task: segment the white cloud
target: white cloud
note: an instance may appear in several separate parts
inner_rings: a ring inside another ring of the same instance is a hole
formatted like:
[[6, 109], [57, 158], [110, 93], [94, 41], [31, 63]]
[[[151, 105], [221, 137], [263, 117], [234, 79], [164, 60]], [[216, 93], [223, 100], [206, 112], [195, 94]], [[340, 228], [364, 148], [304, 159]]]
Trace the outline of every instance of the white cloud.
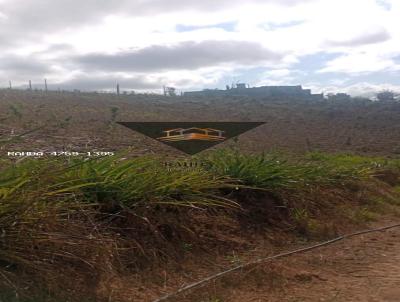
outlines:
[[265, 72], [263, 75], [263, 76], [268, 77], [276, 77], [285, 78], [289, 77], [292, 73], [297, 72], [289, 69], [273, 69], [275, 70], [270, 70]]
[[366, 28], [365, 33], [361, 33], [359, 32], [353, 33], [353, 36], [346, 39], [340, 38], [342, 39], [328, 41], [328, 45], [335, 46], [359, 46], [384, 42], [390, 39], [392, 37], [389, 33], [385, 28], [379, 27], [367, 29]]
[[374, 98], [377, 93], [385, 90], [389, 90], [394, 92], [400, 95], [400, 85], [388, 84], [373, 84], [366, 82], [359, 82], [359, 83], [348, 85], [344, 85], [339, 83], [331, 85], [326, 85], [322, 86], [317, 83], [306, 83], [304, 86], [311, 89], [317, 93], [323, 93], [326, 95], [330, 93], [334, 93], [343, 92], [348, 94], [352, 96], [357, 96], [370, 98]]
[[[98, 80], [100, 86], [123, 75], [123, 79], [135, 79], [140, 76], [151, 85], [156, 81], [189, 88], [215, 84], [240, 69], [254, 67], [265, 68], [257, 82], [286, 84], [299, 81], [309, 73], [320, 75], [322, 84], [327, 75], [339, 72], [351, 77], [388, 70], [399, 73], [400, 39], [400, 1], [396, 0], [253, 0], [249, 1], [229, 0], [218, 1], [212, 0], [195, 1], [191, 0], [136, 0], [132, 1], [92, 0], [79, 1], [73, 0], [0, 0], [0, 57], [9, 61], [0, 65], [0, 83], [6, 83], [9, 78], [25, 84], [28, 76], [40, 79], [45, 76], [54, 82], [67, 81], [73, 85], [81, 75], [89, 86], [96, 87], [84, 77], [90, 76]], [[342, 53], [338, 57], [305, 70], [294, 70], [294, 65], [307, 55]], [[183, 32], [176, 31], [176, 25], [198, 26], [212, 26]], [[228, 31], [214, 24], [233, 23], [233, 30]], [[76, 64], [76, 57], [92, 60], [92, 64]], [[185, 45], [203, 45], [202, 50], [186, 47], [186, 53], [180, 46]], [[152, 49], [164, 50], [164, 57], [155, 51], [143, 53]], [[143, 87], [147, 86], [137, 81]]]
[[400, 65], [395, 63], [392, 59], [372, 53], [360, 52], [357, 52], [341, 56], [335, 59], [328, 62], [324, 68], [318, 71], [322, 73], [331, 72], [338, 72], [352, 74], [368, 73], [387, 70], [387, 71], [400, 70]]

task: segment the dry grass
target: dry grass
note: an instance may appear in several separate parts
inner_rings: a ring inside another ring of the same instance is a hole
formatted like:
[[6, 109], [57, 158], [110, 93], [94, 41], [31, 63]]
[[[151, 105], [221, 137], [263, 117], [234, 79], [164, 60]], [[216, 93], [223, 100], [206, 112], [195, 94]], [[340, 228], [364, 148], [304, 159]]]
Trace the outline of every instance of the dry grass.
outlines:
[[[200, 159], [208, 162], [201, 171], [168, 171], [159, 164], [159, 159], [146, 157], [124, 159], [120, 157], [92, 160], [23, 160], [16, 163], [5, 163], [0, 178], [0, 227], [2, 231], [0, 261], [1, 287], [22, 297], [45, 294], [46, 299], [51, 302], [55, 296], [79, 300], [87, 296], [99, 301], [106, 300], [108, 291], [104, 289], [105, 280], [122, 275], [140, 275], [149, 270], [155, 270], [173, 263], [179, 267], [185, 258], [203, 254], [207, 251], [224, 255], [233, 249], [244, 249], [252, 245], [250, 238], [263, 235], [270, 229], [290, 231], [308, 237], [327, 237], [337, 232], [332, 223], [335, 219], [352, 223], [366, 216], [367, 199], [382, 198], [382, 208], [389, 200], [392, 205], [398, 197], [391, 186], [373, 178], [375, 172], [385, 170], [398, 175], [398, 162], [380, 159], [314, 154], [301, 160], [288, 160], [269, 155], [246, 155], [230, 150], [210, 154]], [[354, 211], [360, 208], [361, 214], [343, 216], [340, 207]], [[381, 191], [366, 185], [380, 182]]]

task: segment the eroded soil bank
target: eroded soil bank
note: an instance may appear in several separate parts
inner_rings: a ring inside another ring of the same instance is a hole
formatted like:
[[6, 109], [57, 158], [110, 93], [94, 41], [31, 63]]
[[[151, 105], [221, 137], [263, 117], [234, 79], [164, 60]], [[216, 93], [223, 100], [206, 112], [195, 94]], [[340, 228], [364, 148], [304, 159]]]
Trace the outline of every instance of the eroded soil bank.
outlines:
[[[173, 301], [211, 301], [215, 302], [232, 301], [267, 301], [271, 302], [284, 301], [292, 302], [299, 301], [323, 301], [392, 302], [400, 301], [400, 228], [387, 231], [369, 234], [346, 240], [303, 254], [294, 255], [288, 258], [261, 265], [259, 267], [237, 273], [194, 292], [185, 297], [181, 295]], [[381, 221], [381, 226], [389, 223]]]

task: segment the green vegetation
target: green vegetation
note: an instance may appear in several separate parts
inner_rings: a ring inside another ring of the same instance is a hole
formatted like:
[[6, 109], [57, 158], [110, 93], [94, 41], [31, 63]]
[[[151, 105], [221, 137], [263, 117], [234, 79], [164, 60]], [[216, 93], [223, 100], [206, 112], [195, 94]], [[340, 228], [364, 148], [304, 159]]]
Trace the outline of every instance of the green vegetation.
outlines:
[[116, 203], [123, 207], [133, 208], [144, 203], [172, 204], [179, 206], [203, 205], [210, 206], [234, 206], [234, 203], [221, 198], [215, 194], [217, 189], [233, 186], [227, 177], [213, 175], [209, 172], [200, 170], [192, 171], [168, 171], [154, 158], [143, 157], [131, 159], [125, 159], [121, 157], [113, 157], [100, 159], [73, 159], [67, 162], [59, 160], [26, 160], [4, 169], [0, 178], [1, 189], [0, 196], [7, 199], [22, 200], [26, 202], [26, 192], [34, 192], [47, 202], [60, 199], [64, 202], [79, 199], [79, 203], [96, 204]]
[[228, 150], [222, 150], [212, 154], [206, 159], [211, 167], [211, 171], [219, 175], [227, 175], [242, 182], [245, 185], [269, 190], [284, 189], [298, 189], [313, 185], [332, 185], [343, 184], [349, 181], [365, 179], [371, 176], [374, 169], [378, 166], [365, 159], [363, 161], [357, 157], [352, 158], [348, 157], [337, 157], [321, 154], [310, 154], [306, 159], [294, 160], [283, 159], [276, 155], [265, 154], [257, 155], [245, 155], [236, 151]]
[[20, 119], [22, 118], [22, 115], [20, 105], [16, 104], [13, 104], [9, 106], [9, 110], [12, 116], [17, 118]]
[[118, 107], [111, 107], [110, 110], [111, 114], [111, 118], [110, 120], [112, 123], [116, 121], [118, 115], [119, 109]]
[[349, 168], [360, 168], [381, 169], [385, 168], [396, 169], [400, 169], [400, 159], [393, 159], [382, 157], [369, 157], [357, 155], [349, 154], [332, 154], [316, 152], [308, 154], [306, 158], [313, 161], [320, 162], [327, 162], [335, 166], [343, 166]]
[[[200, 169], [186, 170], [167, 170], [158, 157], [140, 157], [130, 158], [125, 155], [94, 159], [26, 159], [15, 162], [3, 160], [0, 164], [0, 287], [20, 296], [35, 293], [64, 294], [69, 297], [96, 297], [96, 293], [89, 290], [87, 284], [105, 274], [111, 275], [129, 268], [135, 271], [160, 263], [168, 262], [172, 255], [183, 253], [195, 253], [202, 244], [209, 243], [215, 244], [216, 237], [215, 230], [208, 227], [205, 221], [222, 220], [218, 225], [223, 233], [224, 218], [236, 221], [244, 207], [248, 207], [254, 200], [246, 195], [252, 193], [274, 195], [260, 195], [256, 205], [259, 212], [270, 206], [269, 199], [283, 199], [277, 203], [282, 210], [278, 222], [303, 234], [315, 233], [325, 228], [319, 221], [321, 212], [328, 215], [332, 207], [325, 207], [331, 201], [344, 206], [355, 198], [354, 188], [361, 187], [363, 192], [370, 192], [364, 184], [380, 182], [382, 174], [399, 177], [400, 161], [347, 155], [310, 154], [303, 158], [290, 159], [271, 154], [246, 155], [234, 150], [221, 150], [196, 158], [205, 163]], [[357, 223], [374, 219], [375, 214], [365, 201], [352, 216]], [[387, 199], [395, 200], [399, 194], [394, 187], [371, 198], [373, 207], [384, 205]], [[274, 212], [267, 212], [264, 218], [266, 225]], [[230, 232], [223, 236], [225, 243], [229, 242]], [[238, 257], [235, 253], [231, 260], [237, 262]]]

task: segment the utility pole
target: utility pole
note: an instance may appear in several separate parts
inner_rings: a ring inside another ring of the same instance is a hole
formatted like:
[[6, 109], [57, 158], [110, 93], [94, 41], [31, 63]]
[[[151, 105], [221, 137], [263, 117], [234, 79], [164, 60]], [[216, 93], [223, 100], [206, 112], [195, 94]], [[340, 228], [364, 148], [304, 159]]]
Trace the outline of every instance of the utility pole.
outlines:
[[29, 82], [29, 90], [32, 91], [32, 83], [30, 79]]
[[118, 82], [117, 84], [117, 94], [119, 97], [120, 93], [120, 86]]
[[44, 79], [45, 83], [45, 91], [47, 92], [48, 91], [47, 80], [48, 79]]
[[9, 89], [12, 89], [12, 83], [10, 79], [9, 84]]

